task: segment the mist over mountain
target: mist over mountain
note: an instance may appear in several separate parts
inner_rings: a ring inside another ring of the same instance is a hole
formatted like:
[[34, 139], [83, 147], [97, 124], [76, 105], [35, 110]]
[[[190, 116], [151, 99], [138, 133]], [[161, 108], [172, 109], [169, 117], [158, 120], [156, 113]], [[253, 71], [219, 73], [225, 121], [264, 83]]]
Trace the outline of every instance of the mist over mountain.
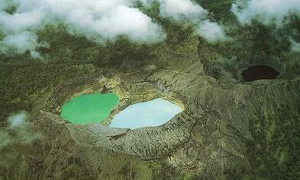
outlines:
[[[60, 23], [67, 27], [68, 34], [86, 37], [88, 40], [102, 44], [107, 41], [115, 41], [119, 36], [124, 36], [133, 42], [141, 44], [144, 43], [149, 44], [163, 41], [166, 37], [164, 30], [158, 22], [142, 12], [137, 6], [138, 3], [143, 5], [147, 8], [151, 8], [151, 4], [159, 4], [159, 16], [178, 23], [186, 23], [195, 26], [196, 33], [210, 42], [222, 41], [226, 39], [226, 35], [221, 26], [216, 23], [208, 20], [208, 11], [204, 9], [198, 4], [190, 0], [117, 0], [103, 1], [91, 0], [87, 1], [81, 0], [65, 0], [61, 1], [55, 0], [5, 0], [0, 2], [0, 31], [3, 37], [0, 43], [0, 51], [3, 53], [9, 53], [22, 54], [29, 50], [32, 57], [36, 58], [40, 57], [39, 52], [35, 50], [40, 47], [49, 47], [49, 43], [39, 41], [39, 37], [37, 36], [37, 32], [43, 30], [46, 25]], [[211, 30], [214, 33], [206, 33]]]
[[[0, 0], [0, 180], [20, 179], [25, 180], [86, 180], [153, 179], [157, 180], [242, 179], [300, 179], [300, 121], [300, 0], [115, 0]], [[143, 112], [136, 108], [120, 117], [130, 107], [147, 103], [158, 98], [169, 103], [147, 106]], [[119, 120], [125, 125], [112, 126]], [[152, 114], [161, 116], [151, 119]], [[176, 105], [173, 109], [166, 104]], [[138, 129], [134, 127], [142, 122]], [[173, 112], [166, 116], [165, 112]]]

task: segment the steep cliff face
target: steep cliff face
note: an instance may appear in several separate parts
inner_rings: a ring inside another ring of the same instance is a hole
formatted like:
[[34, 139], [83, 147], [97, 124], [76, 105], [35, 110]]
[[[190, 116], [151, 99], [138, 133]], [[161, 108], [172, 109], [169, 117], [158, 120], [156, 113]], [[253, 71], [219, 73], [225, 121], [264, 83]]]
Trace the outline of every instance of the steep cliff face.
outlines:
[[[252, 34], [254, 30], [248, 27], [236, 27], [229, 12], [232, 0], [219, 2], [204, 0], [198, 0], [208, 9], [216, 9], [216, 18], [229, 25], [231, 40], [211, 45], [203, 40], [181, 30], [179, 32], [169, 27], [170, 35], [166, 42], [150, 46], [133, 45], [122, 39], [114, 44], [108, 43], [106, 47], [99, 46], [89, 42], [83, 38], [73, 38], [61, 32], [44, 33], [42, 38], [51, 39], [56, 36], [54, 46], [42, 53], [53, 62], [44, 64], [42, 79], [35, 80], [36, 75], [26, 77], [32, 82], [24, 88], [14, 91], [14, 98], [10, 98], [7, 92], [4, 99], [12, 100], [3, 108], [20, 102], [15, 94], [32, 87], [25, 99], [30, 99], [31, 122], [34, 126], [36, 131], [41, 133], [43, 138], [33, 144], [19, 147], [17, 158], [7, 166], [0, 166], [0, 179], [8, 180], [15, 179], [83, 179], [117, 179], [244, 179], [299, 179], [300, 116], [300, 72], [299, 53], [273, 49], [273, 40], [269, 43], [268, 39], [259, 40], [260, 35]], [[159, 97], [163, 97], [183, 107], [184, 111], [162, 126], [132, 130], [111, 128], [107, 126], [113, 115], [133, 103], [150, 100]], [[102, 124], [73, 125], [60, 118], [61, 104], [75, 96], [95, 92], [103, 93], [108, 92], [116, 93], [120, 98], [120, 103], [113, 111], [107, 121]], [[253, 65], [262, 65], [271, 67], [280, 73], [277, 79], [242, 82], [242, 71]], [[7, 70], [6, 74], [13, 73], [17, 80], [4, 84], [19, 88], [23, 80], [20, 76], [25, 75], [17, 68], [12, 72]], [[3, 65], [3, 69], [15, 65], [9, 62]], [[64, 43], [60, 44], [61, 39], [69, 39]], [[34, 84], [40, 84], [36, 89], [32, 88]], [[28, 56], [19, 58], [28, 61]], [[13, 61], [19, 57], [7, 59]], [[36, 70], [41, 68], [38, 62]], [[56, 61], [63, 63], [56, 66]]]
[[[237, 84], [219, 81], [201, 75], [197, 67], [193, 70], [183, 71], [172, 76], [172, 80], [167, 78], [171, 75], [163, 76], [164, 72], [158, 75], [156, 81], [161, 82], [165, 82], [167, 87], [172, 91], [178, 92], [182, 96], [186, 98], [185, 104], [189, 113], [203, 114], [201, 118], [198, 115], [197, 122], [192, 130], [190, 140], [175, 151], [167, 160], [172, 165], [183, 168], [187, 172], [191, 172], [191, 169], [199, 173], [196, 177], [201, 178], [219, 177], [224, 176], [234, 169], [235, 173], [247, 176], [247, 173], [253, 175], [254, 173], [251, 169], [259, 164], [261, 169], [254, 172], [256, 173], [266, 170], [267, 174], [256, 174], [256, 178], [260, 176], [265, 178], [280, 177], [293, 177], [293, 172], [286, 172], [282, 168], [289, 163], [297, 163], [293, 159], [288, 160], [288, 157], [299, 157], [296, 148], [297, 144], [297, 140], [283, 140], [285, 136], [297, 136], [296, 129], [300, 127], [296, 125], [299, 121], [299, 87], [300, 79], [296, 78], [292, 80], [264, 80], [247, 84]], [[268, 166], [272, 166], [272, 172], [268, 171]], [[189, 78], [192, 74], [195, 78]], [[275, 168], [279, 171], [275, 173]], [[179, 84], [183, 82], [187, 84]], [[183, 163], [186, 167], [182, 166]]]
[[[73, 80], [59, 86], [49, 97], [42, 107], [31, 120], [46, 138], [39, 147], [39, 152], [44, 154], [40, 160], [40, 169], [36, 170], [30, 178], [37, 179], [104, 179], [155, 179], [182, 178], [182, 174], [193, 179], [213, 179], [250, 177], [255, 178], [261, 177], [265, 178], [280, 177], [289, 177], [293, 177], [293, 169], [283, 169], [289, 164], [298, 162], [293, 157], [297, 157], [297, 140], [285, 138], [297, 135], [300, 107], [300, 79], [296, 77], [289, 79], [261, 80], [248, 83], [240, 83], [231, 76], [225, 76], [218, 80], [205, 73], [196, 48], [189, 48], [198, 43], [196, 39], [190, 39], [189, 42], [177, 49], [160, 48], [161, 54], [157, 60], [162, 62], [172, 59], [164, 69], [153, 68], [151, 64], [141, 69], [144, 73], [118, 73], [112, 72], [108, 75], [99, 71], [99, 75], [90, 76]], [[133, 130], [125, 129], [115, 129], [105, 126], [109, 120], [103, 124], [73, 125], [62, 120], [59, 115], [62, 103], [74, 96], [93, 92], [114, 92], [120, 96], [120, 105], [113, 111], [112, 115], [132, 103], [149, 100], [156, 97], [163, 97], [183, 105], [185, 110], [163, 126]], [[272, 166], [272, 171], [267, 166]]]
[[[79, 142], [70, 132], [69, 128], [64, 121], [61, 121], [60, 117], [51, 113], [41, 112], [33, 118], [36, 126], [45, 136], [40, 146], [40, 152], [43, 152], [43, 159], [39, 168], [28, 177], [28, 179], [105, 179], [120, 179], [121, 176], [124, 179], [151, 179], [153, 175], [153, 172], [157, 171], [160, 167], [159, 163], [146, 162], [140, 161], [137, 157], [115, 153], [108, 149], [99, 147], [89, 144], [89, 138], [85, 138], [86, 142]], [[88, 134], [87, 130], [84, 134]]]

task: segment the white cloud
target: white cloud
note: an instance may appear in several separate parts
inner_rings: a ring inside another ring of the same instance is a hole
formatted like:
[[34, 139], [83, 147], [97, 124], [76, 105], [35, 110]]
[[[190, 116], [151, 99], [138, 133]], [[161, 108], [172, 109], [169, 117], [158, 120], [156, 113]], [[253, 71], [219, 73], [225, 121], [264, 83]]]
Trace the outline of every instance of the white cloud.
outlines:
[[[43, 29], [48, 24], [52, 24], [58, 22], [64, 24], [70, 34], [75, 35], [84, 36], [88, 39], [97, 42], [114, 41], [120, 36], [125, 36], [131, 41], [138, 43], [151, 43], [163, 41], [166, 37], [162, 27], [145, 14], [135, 7], [136, 2], [140, 2], [149, 8], [152, 2], [156, 2], [159, 4], [160, 16], [164, 18], [169, 18], [174, 21], [179, 22], [185, 22], [191, 24], [196, 27], [204, 21], [208, 19], [208, 12], [198, 4], [191, 0], [5, 0], [0, 2], [0, 31], [4, 34], [4, 38], [0, 42], [0, 49], [2, 53], [13, 53], [22, 54], [28, 51], [34, 57], [40, 57], [36, 49], [45, 45], [39, 41], [36, 32]], [[200, 35], [205, 38], [210, 42], [212, 39], [216, 40], [223, 37], [216, 33], [208, 33], [202, 32]], [[7, 13], [5, 9], [12, 6], [13, 3], [17, 10], [12, 14]], [[217, 24], [213, 23], [210, 27], [213, 27], [212, 31], [216, 31]]]
[[152, 19], [134, 8], [130, 8], [125, 6], [117, 6], [109, 13], [104, 15], [100, 21], [96, 22], [95, 21], [96, 25], [94, 31], [103, 38], [107, 40], [116, 39], [118, 36], [123, 35], [128, 36], [129, 39], [135, 42], [140, 42], [144, 43], [161, 41], [160, 40], [165, 38], [165, 35], [162, 30], [160, 26], [152, 22]]
[[36, 34], [37, 31], [43, 28], [47, 24], [58, 22], [60, 22], [66, 25], [70, 33], [87, 37], [89, 39], [97, 42], [101, 42], [109, 40], [114, 41], [119, 35], [127, 36], [129, 40], [139, 43], [151, 43], [161, 41], [165, 39], [165, 35], [160, 25], [153, 22], [151, 18], [144, 14], [136, 8], [132, 7], [134, 1], [126, 0], [109, 0], [104, 1], [94, 0], [13, 0], [13, 2], [17, 8], [15, 14], [10, 14], [4, 11], [9, 5], [10, 1], [1, 2], [0, 7], [0, 31], [6, 36], [0, 43], [2, 52], [10, 53], [13, 52], [20, 54], [29, 51], [35, 57], [39, 57], [35, 49], [41, 45]]
[[290, 39], [291, 45], [291, 50], [292, 52], [296, 52], [300, 53], [300, 43], [299, 43], [292, 39]]
[[16, 33], [24, 31], [30, 29], [37, 29], [41, 24], [44, 17], [42, 16], [44, 16], [43, 12], [42, 12], [38, 10], [32, 10], [34, 11], [20, 12], [14, 14], [10, 14], [3, 12], [0, 13], [0, 22], [1, 30], [5, 33]]
[[168, 18], [176, 22], [181, 22], [190, 24], [194, 25], [196, 33], [200, 36], [206, 40], [211, 43], [215, 43], [219, 41], [223, 41], [227, 39], [226, 34], [221, 26], [215, 22], [211, 22], [208, 18], [209, 12], [203, 8], [203, 7], [191, 0], [143, 0], [141, 1], [145, 6], [149, 6], [154, 1], [159, 3], [159, 10], [160, 10], [159, 14], [161, 17]]
[[34, 133], [33, 129], [33, 125], [31, 123], [27, 121], [28, 115], [29, 114], [24, 111], [21, 112], [13, 115], [7, 118], [9, 119], [7, 120], [9, 124], [8, 129], [12, 130], [15, 132], [15, 136], [11, 137], [10, 138], [10, 143], [18, 143], [20, 142], [26, 144], [26, 143], [30, 143], [35, 140], [41, 138], [41, 135], [38, 133]]
[[196, 30], [199, 35], [203, 38], [207, 40], [207, 41], [211, 43], [215, 43], [219, 41], [226, 41], [228, 39], [224, 31], [217, 23], [206, 20], [207, 21], [203, 21]]
[[41, 134], [39, 133], [35, 133], [34, 130], [33, 126], [30, 122], [26, 121], [27, 119], [27, 113], [24, 111], [21, 112], [10, 116], [7, 120], [8, 124], [8, 128], [0, 128], [0, 166], [2, 165], [6, 166], [7, 164], [12, 162], [16, 157], [17, 159], [20, 152], [20, 148], [15, 148], [20, 146], [21, 144], [24, 148], [24, 145], [31, 145], [31, 143], [37, 140], [42, 138]]
[[187, 20], [191, 22], [198, 23], [203, 19], [207, 19], [208, 12], [199, 5], [194, 2], [190, 0], [160, 0], [160, 15], [163, 17], [168, 17], [173, 19], [177, 21]]
[[50, 8], [50, 15], [55, 15], [56, 19], [64, 22], [69, 28], [70, 32], [82, 34], [91, 39], [96, 39], [97, 41], [104, 40], [114, 40], [121, 35], [127, 36], [130, 40], [139, 43], [164, 41], [165, 35], [161, 27], [152, 21], [152, 19], [137, 9], [132, 7], [133, 3], [127, 0], [118, 0], [102, 1], [92, 0], [88, 1], [82, 0], [65, 0], [61, 1], [53, 0], [54, 1], [47, 0], [43, 0]]
[[273, 23], [274, 23], [279, 26], [281, 26], [284, 22], [286, 17], [287, 17], [292, 14], [296, 14], [296, 15], [300, 13], [300, 1], [298, 0], [251, 0], [247, 1], [243, 0], [237, 0], [232, 6], [231, 10], [235, 15], [240, 23], [243, 24], [251, 24], [252, 20], [255, 19], [265, 25], [269, 25]]
[[[9, 144], [20, 143], [25, 144], [30, 143], [35, 140], [41, 138], [41, 135], [38, 133], [34, 133], [32, 124], [26, 121], [27, 117], [27, 113], [24, 111], [17, 114], [12, 115], [7, 119], [8, 125], [7, 129], [0, 129], [0, 150], [4, 148], [6, 146], [11, 145]], [[9, 132], [15, 132], [12, 136]]]
[[4, 1], [0, 1], [0, 11], [2, 11], [6, 9], [7, 7], [8, 9], [8, 3]]
[[40, 56], [38, 52], [34, 50], [38, 47], [40, 47], [45, 46], [41, 43], [38, 43], [37, 36], [36, 34], [28, 31], [24, 31], [16, 34], [7, 34], [0, 43], [0, 51], [4, 53], [8, 53], [23, 54], [27, 51], [29, 51], [32, 56], [36, 58], [39, 58]]
[[14, 128], [23, 126], [26, 118], [26, 114], [24, 113], [20, 113], [9, 117], [8, 119], [9, 125], [10, 128]]

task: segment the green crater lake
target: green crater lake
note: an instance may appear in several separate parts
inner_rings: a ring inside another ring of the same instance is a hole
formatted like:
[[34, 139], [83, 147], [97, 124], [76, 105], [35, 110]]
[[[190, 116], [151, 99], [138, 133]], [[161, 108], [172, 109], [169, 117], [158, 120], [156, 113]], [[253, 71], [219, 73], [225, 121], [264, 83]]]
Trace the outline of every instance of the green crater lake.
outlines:
[[92, 94], [84, 95], [76, 97], [69, 101], [63, 104], [62, 108], [61, 117], [66, 120], [72, 123], [77, 124], [86, 124], [96, 122], [101, 122], [108, 118], [112, 109], [116, 106], [119, 100], [119, 98], [114, 94], [106, 94], [94, 93], [96, 94]]

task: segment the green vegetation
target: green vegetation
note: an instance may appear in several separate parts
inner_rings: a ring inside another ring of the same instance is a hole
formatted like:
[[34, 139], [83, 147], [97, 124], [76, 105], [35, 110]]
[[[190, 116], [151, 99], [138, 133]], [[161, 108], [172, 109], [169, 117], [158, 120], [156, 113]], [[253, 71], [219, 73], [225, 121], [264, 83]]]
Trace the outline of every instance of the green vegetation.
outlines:
[[1, 74], [0, 79], [0, 100], [1, 104], [0, 109], [0, 122], [4, 123], [5, 118], [11, 113], [17, 112], [21, 110], [31, 111], [36, 100], [52, 90], [52, 89], [56, 87], [61, 83], [67, 80], [75, 77], [82, 76], [93, 73], [94, 71], [93, 65], [87, 64], [79, 64], [71, 61], [51, 62], [45, 62], [38, 60], [31, 60], [20, 57], [20, 60], [14, 59], [10, 61], [6, 62], [0, 61], [0, 70]]
[[[251, 131], [254, 138], [254, 141], [247, 142], [247, 153], [248, 159], [251, 165], [251, 169], [248, 169], [247, 174], [254, 179], [282, 179], [295, 180], [300, 178], [300, 173], [299, 169], [300, 165], [300, 154], [299, 150], [300, 144], [300, 123], [299, 114], [289, 113], [290, 112], [300, 112], [300, 108], [292, 104], [287, 104], [286, 106], [278, 107], [277, 112], [278, 117], [274, 117], [263, 112], [263, 110], [258, 110], [253, 116], [253, 121], [250, 122]], [[296, 101], [300, 101], [299, 97]]]
[[221, 0], [223, 1], [217, 0], [194, 0], [198, 3], [204, 8], [208, 10], [209, 12], [213, 12], [213, 18], [214, 18], [219, 21], [220, 20], [226, 23], [230, 22], [235, 21], [235, 18], [231, 12], [230, 13], [231, 6], [234, 1], [235, 0]]
[[[32, 60], [28, 54], [11, 56], [0, 54], [0, 126], [5, 126], [5, 120], [10, 114], [21, 110], [32, 111], [37, 101], [49, 93], [61, 83], [74, 78], [97, 73], [99, 69], [113, 68], [119, 71], [133, 71], [153, 63], [159, 68], [164, 68], [165, 64], [157, 60], [160, 55], [156, 50], [166, 46], [170, 49], [180, 47], [184, 41], [188, 41], [193, 33], [191, 26], [172, 23], [167, 19], [158, 18], [158, 7], [154, 4], [152, 8], [142, 10], [161, 23], [168, 35], [165, 42], [151, 45], [147, 44], [141, 45], [129, 42], [125, 37], [121, 37], [114, 42], [107, 42], [101, 45], [89, 41], [82, 37], [74, 37], [66, 33], [66, 29], [60, 24], [48, 26], [39, 32], [40, 41], [49, 42], [50, 48], [43, 48], [37, 49], [45, 60]], [[247, 142], [247, 156], [251, 166], [247, 170], [226, 172], [228, 179], [259, 179], [300, 179], [300, 157], [299, 153], [300, 141], [300, 121], [299, 116], [290, 116], [291, 112], [300, 112], [299, 108], [287, 103], [285, 107], [280, 107], [276, 110], [280, 117], [267, 117], [260, 109], [254, 114], [250, 126], [254, 141]], [[198, 48], [203, 48], [206, 53], [199, 59], [208, 58], [203, 64], [211, 67], [207, 71], [216, 76], [220, 76], [220, 69], [226, 64], [230, 72], [235, 72], [241, 59], [230, 60], [233, 56], [241, 58], [257, 51], [262, 51], [272, 54], [281, 55], [283, 50], [288, 52], [290, 35], [296, 40], [300, 41], [300, 36], [292, 32], [295, 30], [300, 31], [299, 17], [292, 17], [289, 25], [280, 29], [276, 33], [272, 32], [272, 27], [267, 27], [257, 23], [251, 27], [241, 27], [236, 31], [229, 34], [239, 42], [228, 42], [209, 45], [200, 39]], [[127, 161], [118, 172], [120, 176], [130, 179], [141, 177], [149, 177], [150, 170], [156, 176], [152, 179], [192, 179], [170, 169], [146, 167], [147, 163], [142, 166], [148, 174], [144, 176], [141, 173], [137, 174], [133, 169], [140, 167], [132, 163], [130, 158], [131, 166], [127, 168]], [[222, 1], [196, 0], [205, 8], [214, 12], [214, 17], [222, 22], [235, 22], [234, 18], [228, 11], [233, 0]], [[300, 65], [295, 63], [286, 66], [294, 68], [288, 69], [285, 76], [291, 78], [300, 74]], [[225, 62], [217, 56], [215, 52], [225, 52], [221, 55], [227, 58]], [[113, 163], [118, 164], [120, 160], [116, 159]], [[15, 11], [12, 7], [9, 12]], [[282, 121], [273, 121], [278, 118]], [[0, 39], [4, 37], [0, 33]]]

